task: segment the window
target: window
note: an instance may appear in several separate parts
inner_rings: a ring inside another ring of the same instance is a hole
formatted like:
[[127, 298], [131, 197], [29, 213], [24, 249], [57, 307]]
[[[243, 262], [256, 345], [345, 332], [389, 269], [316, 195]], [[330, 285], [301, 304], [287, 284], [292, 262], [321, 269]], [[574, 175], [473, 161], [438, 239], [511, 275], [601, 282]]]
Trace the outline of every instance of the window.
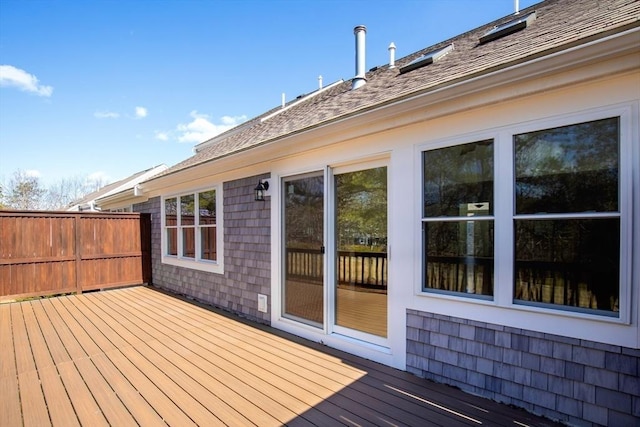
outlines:
[[424, 273], [424, 289], [449, 293], [463, 293], [490, 298], [493, 294], [493, 250], [494, 240], [493, 201], [494, 159], [492, 139], [483, 141], [432, 150], [423, 153], [424, 194], [423, 225], [424, 262], [426, 267]]
[[[626, 304], [631, 261], [622, 248], [630, 248], [628, 216], [631, 175], [622, 173], [631, 164], [624, 154], [629, 138], [622, 139], [622, 116], [604, 118], [592, 115], [595, 120], [566, 124], [559, 120], [553, 121], [560, 126], [532, 130], [499, 132], [500, 138], [427, 150], [422, 152], [423, 210], [422, 217], [423, 245], [422, 288], [424, 292], [490, 299], [502, 305], [534, 307], [603, 316], [626, 318], [620, 315], [622, 303]], [[494, 268], [500, 268], [499, 282], [494, 283]], [[494, 248], [500, 254], [499, 263], [494, 261]]]
[[219, 263], [218, 250], [219, 245], [218, 224], [218, 202], [215, 189], [190, 193], [164, 199], [164, 244], [163, 262], [176, 264], [176, 261], [206, 264]]
[[514, 258], [515, 262], [514, 283], [514, 297], [517, 302], [562, 306], [566, 309], [595, 310], [604, 314], [617, 312], [619, 304], [620, 260], [619, 153], [619, 118], [612, 118], [521, 134], [513, 136], [515, 176]]

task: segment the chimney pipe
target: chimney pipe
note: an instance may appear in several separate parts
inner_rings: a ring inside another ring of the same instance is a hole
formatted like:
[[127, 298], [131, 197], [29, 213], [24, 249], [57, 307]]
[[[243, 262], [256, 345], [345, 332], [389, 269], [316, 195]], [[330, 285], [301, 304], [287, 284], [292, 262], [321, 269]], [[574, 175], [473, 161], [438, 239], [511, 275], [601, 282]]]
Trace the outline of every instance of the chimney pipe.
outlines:
[[389, 62], [389, 68], [395, 68], [395, 55], [396, 47], [394, 43], [392, 41], [388, 48], [390, 57]]
[[356, 89], [366, 84], [365, 71], [366, 66], [365, 55], [365, 41], [366, 27], [361, 25], [354, 28], [354, 33], [356, 37], [356, 75], [352, 81], [352, 89]]

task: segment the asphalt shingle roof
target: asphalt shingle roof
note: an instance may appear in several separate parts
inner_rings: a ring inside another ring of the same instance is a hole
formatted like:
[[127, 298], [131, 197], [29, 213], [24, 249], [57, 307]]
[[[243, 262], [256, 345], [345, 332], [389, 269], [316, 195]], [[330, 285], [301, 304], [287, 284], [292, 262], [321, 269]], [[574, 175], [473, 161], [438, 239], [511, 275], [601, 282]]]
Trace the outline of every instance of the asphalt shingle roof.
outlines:
[[[520, 17], [535, 11], [536, 17], [535, 22], [523, 30], [484, 44], [479, 44], [479, 38], [495, 26], [513, 20], [515, 15], [510, 15], [397, 60], [395, 69], [384, 66], [366, 74], [367, 84], [356, 90], [351, 90], [351, 81], [346, 81], [305, 100], [298, 100], [296, 105], [264, 121], [259, 120], [280, 109], [275, 108], [225, 133], [214, 138], [214, 143], [203, 143], [196, 154], [153, 178], [169, 174], [271, 142], [288, 135], [300, 132], [407, 97], [439, 88], [521, 62], [527, 61], [632, 27], [638, 26], [640, 17], [640, 0], [549, 0], [520, 11]], [[399, 68], [427, 53], [446, 46], [452, 43], [455, 48], [437, 62], [400, 75]]]

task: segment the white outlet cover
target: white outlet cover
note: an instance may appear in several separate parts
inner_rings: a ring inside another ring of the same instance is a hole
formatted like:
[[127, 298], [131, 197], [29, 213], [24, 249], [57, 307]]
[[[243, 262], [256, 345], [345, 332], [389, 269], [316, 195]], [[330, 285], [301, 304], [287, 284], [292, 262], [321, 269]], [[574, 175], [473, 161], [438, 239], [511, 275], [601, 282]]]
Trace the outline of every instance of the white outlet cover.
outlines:
[[258, 294], [258, 311], [261, 312], [267, 312], [267, 296], [262, 294]]

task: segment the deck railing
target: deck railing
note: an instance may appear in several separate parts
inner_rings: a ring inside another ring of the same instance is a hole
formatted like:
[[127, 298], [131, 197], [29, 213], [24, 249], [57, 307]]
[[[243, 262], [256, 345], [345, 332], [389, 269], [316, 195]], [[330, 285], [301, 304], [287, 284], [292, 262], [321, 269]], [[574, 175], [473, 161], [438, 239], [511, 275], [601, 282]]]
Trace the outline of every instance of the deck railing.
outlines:
[[[387, 289], [388, 262], [386, 253], [376, 252], [365, 252], [339, 251], [336, 267], [339, 285], [349, 285], [359, 288], [375, 289], [383, 291]], [[324, 276], [324, 252], [319, 249], [301, 249], [287, 248], [286, 255], [286, 262], [287, 276], [293, 279], [321, 283]]]

